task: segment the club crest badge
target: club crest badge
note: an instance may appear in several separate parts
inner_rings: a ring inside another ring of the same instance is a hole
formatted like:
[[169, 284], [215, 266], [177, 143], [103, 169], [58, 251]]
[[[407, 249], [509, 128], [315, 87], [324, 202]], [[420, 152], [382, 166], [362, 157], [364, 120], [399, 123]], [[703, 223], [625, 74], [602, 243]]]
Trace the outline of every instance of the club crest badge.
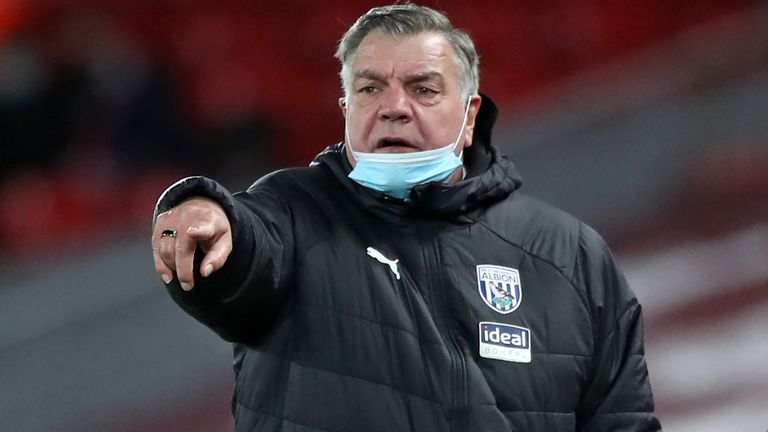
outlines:
[[498, 312], [504, 314], [509, 314], [515, 310], [520, 306], [522, 298], [522, 292], [519, 271], [516, 269], [493, 265], [477, 265], [477, 272], [478, 288], [482, 299], [489, 307]]

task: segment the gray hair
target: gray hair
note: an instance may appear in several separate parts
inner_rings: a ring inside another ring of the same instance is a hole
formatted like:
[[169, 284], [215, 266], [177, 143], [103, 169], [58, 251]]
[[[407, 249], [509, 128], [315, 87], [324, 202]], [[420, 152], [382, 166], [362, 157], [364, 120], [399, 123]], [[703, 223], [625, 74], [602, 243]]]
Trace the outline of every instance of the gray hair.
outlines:
[[472, 40], [466, 32], [453, 26], [445, 14], [430, 8], [407, 3], [377, 7], [370, 10], [353, 24], [343, 36], [339, 43], [335, 56], [341, 63], [340, 75], [345, 95], [349, 93], [351, 82], [351, 64], [360, 44], [367, 35], [375, 30], [379, 30], [388, 35], [397, 36], [412, 36], [425, 32], [436, 32], [443, 35], [450, 44], [455, 54], [454, 59], [459, 76], [459, 87], [464, 96], [477, 95], [479, 88], [479, 58]]

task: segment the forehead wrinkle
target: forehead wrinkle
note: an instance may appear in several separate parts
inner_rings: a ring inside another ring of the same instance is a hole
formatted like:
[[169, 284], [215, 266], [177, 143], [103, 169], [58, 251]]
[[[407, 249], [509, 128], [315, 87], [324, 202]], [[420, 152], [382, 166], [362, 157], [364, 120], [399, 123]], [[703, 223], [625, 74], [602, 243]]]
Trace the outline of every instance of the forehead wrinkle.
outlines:
[[[401, 81], [407, 84], [415, 83], [435, 80], [433, 81], [443, 82], [444, 78], [443, 74], [437, 71], [428, 71], [424, 72], [419, 72], [406, 75]], [[363, 79], [367, 79], [387, 83], [387, 75], [370, 68], [367, 68], [356, 72], [353, 74], [354, 80]]]
[[425, 72], [421, 72], [407, 75], [403, 81], [406, 83], [415, 83], [434, 80], [436, 81], [443, 82], [444, 78], [442, 73], [435, 71], [429, 71]]
[[386, 76], [382, 73], [370, 68], [365, 68], [354, 73], [353, 78], [354, 80], [363, 79], [368, 79], [377, 81], [386, 82], [387, 80]]

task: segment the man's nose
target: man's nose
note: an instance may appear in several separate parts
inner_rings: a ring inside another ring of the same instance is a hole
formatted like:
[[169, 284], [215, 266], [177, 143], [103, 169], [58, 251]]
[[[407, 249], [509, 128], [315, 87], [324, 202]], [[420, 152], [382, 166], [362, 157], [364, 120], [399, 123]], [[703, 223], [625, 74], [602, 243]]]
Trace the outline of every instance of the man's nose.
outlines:
[[405, 91], [397, 89], [389, 89], [385, 94], [381, 101], [378, 114], [380, 120], [389, 121], [409, 121], [412, 117], [412, 112], [410, 102]]

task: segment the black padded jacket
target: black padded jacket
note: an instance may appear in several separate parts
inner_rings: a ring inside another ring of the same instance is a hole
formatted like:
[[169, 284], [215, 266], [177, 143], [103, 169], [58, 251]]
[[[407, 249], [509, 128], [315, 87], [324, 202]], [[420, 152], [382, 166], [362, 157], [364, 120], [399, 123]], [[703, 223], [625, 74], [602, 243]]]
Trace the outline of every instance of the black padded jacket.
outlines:
[[203, 280], [198, 273], [194, 290], [184, 293], [176, 281], [167, 286], [172, 297], [184, 310], [234, 345], [236, 381], [233, 408], [237, 431], [391, 432], [396, 431], [659, 431], [644, 356], [641, 308], [601, 238], [591, 229], [569, 215], [515, 191], [521, 184], [512, 163], [490, 146], [490, 131], [496, 116], [496, 106], [485, 96], [476, 124], [474, 144], [466, 153], [467, 179], [452, 185], [429, 183], [415, 188], [404, 202], [367, 190], [347, 178], [350, 168], [341, 143], [325, 150], [309, 167], [280, 170], [259, 180], [247, 191], [232, 195], [215, 181], [202, 177], [185, 178], [167, 190], [158, 203], [156, 215], [191, 196], [205, 196], [220, 202], [232, 223], [234, 251], [221, 271]]

